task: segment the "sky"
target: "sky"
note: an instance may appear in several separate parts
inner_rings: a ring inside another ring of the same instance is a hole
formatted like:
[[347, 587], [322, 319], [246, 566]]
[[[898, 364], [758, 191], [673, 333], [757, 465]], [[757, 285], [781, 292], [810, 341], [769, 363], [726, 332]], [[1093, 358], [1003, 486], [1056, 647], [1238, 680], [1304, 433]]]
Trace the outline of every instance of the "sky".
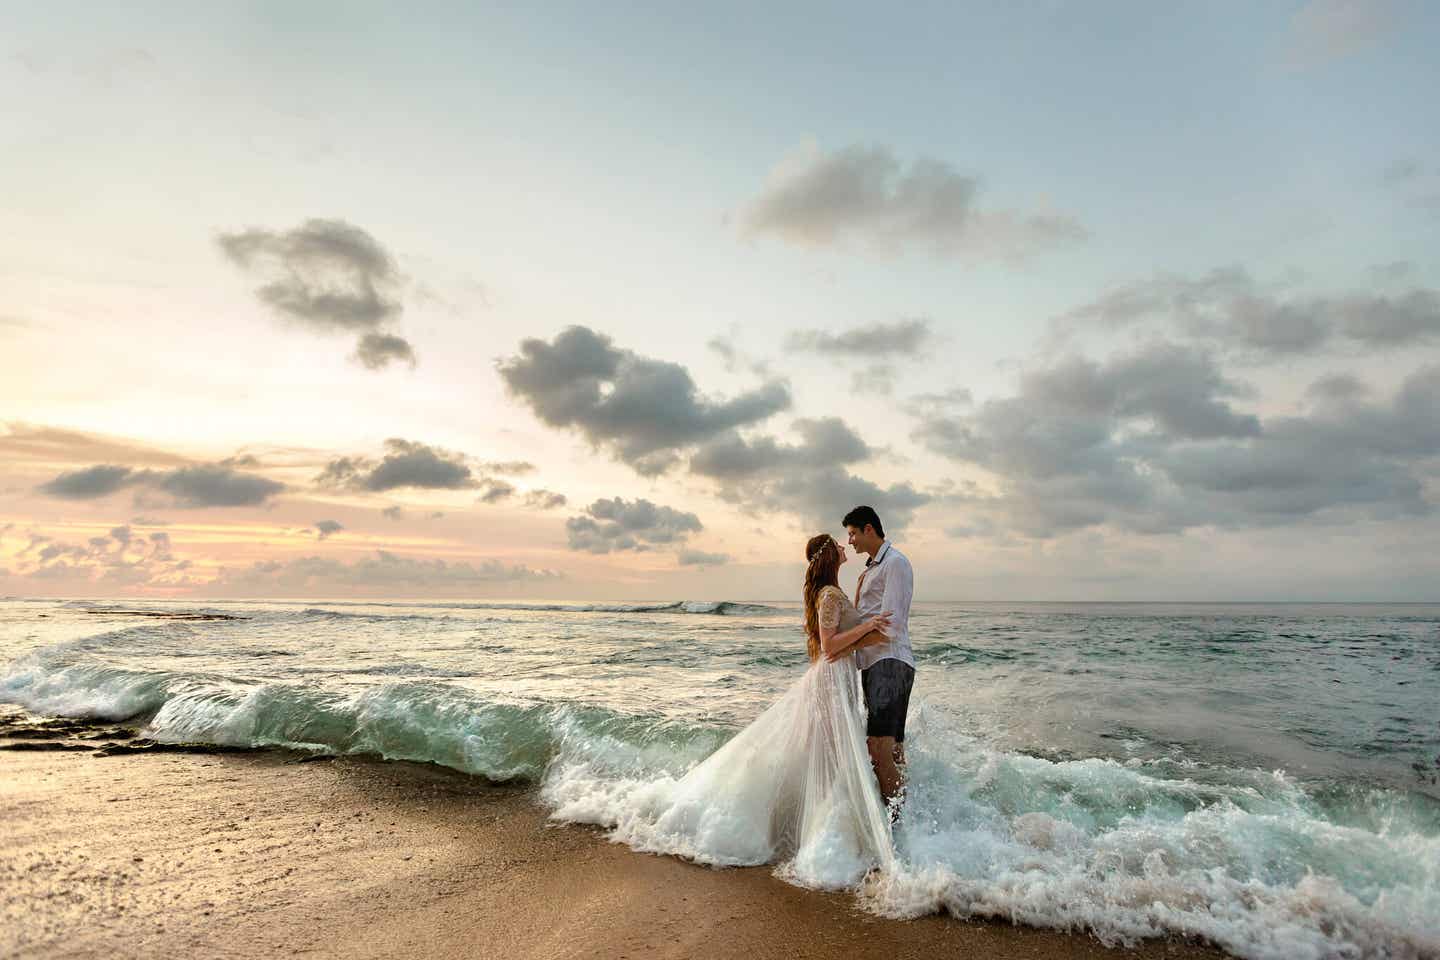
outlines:
[[0, 2], [0, 457], [0, 596], [794, 600], [807, 538], [868, 503], [915, 566], [918, 600], [1440, 600], [1440, 129], [1429, 101], [1440, 86], [1440, 9], [1414, 0], [1313, 0], [1269, 3], [791, 4], [463, 4], [275, 3], [98, 5], [86, 10]]

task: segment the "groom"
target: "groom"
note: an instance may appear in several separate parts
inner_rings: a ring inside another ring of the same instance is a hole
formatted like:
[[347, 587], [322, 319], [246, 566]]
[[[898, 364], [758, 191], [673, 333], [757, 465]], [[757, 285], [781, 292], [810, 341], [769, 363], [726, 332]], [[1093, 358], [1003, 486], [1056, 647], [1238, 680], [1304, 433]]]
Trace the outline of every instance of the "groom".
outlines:
[[915, 671], [908, 630], [908, 619], [913, 593], [913, 573], [909, 560], [885, 539], [882, 523], [874, 508], [858, 505], [843, 518], [850, 545], [858, 552], [869, 556], [857, 586], [855, 605], [863, 619], [885, 612], [891, 615], [890, 625], [884, 631], [889, 641], [859, 649], [855, 655], [861, 674], [867, 717], [867, 748], [885, 803], [890, 804], [903, 788], [904, 742], [906, 716]]

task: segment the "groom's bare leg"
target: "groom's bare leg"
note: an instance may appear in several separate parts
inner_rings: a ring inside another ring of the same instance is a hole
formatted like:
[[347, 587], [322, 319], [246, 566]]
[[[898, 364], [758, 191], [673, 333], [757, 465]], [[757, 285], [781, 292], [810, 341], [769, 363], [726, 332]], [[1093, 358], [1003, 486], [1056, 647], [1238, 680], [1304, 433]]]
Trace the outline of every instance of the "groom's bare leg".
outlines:
[[895, 737], [867, 737], [867, 747], [873, 768], [876, 774], [883, 800], [887, 804], [899, 793], [902, 783], [901, 775], [895, 761], [896, 745]]

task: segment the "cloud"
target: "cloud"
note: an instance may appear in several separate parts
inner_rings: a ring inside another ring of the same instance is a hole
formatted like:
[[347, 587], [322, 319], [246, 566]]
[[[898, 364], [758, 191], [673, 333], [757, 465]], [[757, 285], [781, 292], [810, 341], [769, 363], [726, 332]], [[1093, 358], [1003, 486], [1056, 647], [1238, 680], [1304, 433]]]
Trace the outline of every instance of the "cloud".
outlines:
[[931, 393], [914, 395], [904, 404], [903, 409], [914, 416], [926, 417], [954, 412], [971, 407], [974, 402], [973, 394], [969, 388], [957, 386], [943, 393]]
[[225, 257], [261, 283], [254, 291], [259, 301], [283, 318], [318, 333], [345, 333], [358, 335], [356, 358], [369, 369], [381, 369], [396, 359], [415, 364], [414, 350], [407, 341], [383, 329], [399, 318], [403, 308], [398, 292], [402, 278], [392, 257], [368, 232], [341, 219], [312, 219], [287, 232], [256, 228], [218, 235], [217, 242]]
[[534, 509], [546, 510], [559, 508], [567, 504], [567, 499], [565, 495], [542, 489], [536, 489], [526, 493], [524, 499], [525, 506]]
[[761, 358], [752, 356], [741, 350], [737, 343], [739, 336], [738, 327], [732, 327], [729, 337], [716, 336], [708, 341], [706, 346], [721, 358], [727, 372], [734, 373], [746, 372], [764, 378], [771, 378], [769, 364]]
[[472, 587], [487, 584], [554, 580], [562, 576], [555, 571], [532, 568], [524, 564], [509, 564], [492, 559], [474, 563], [407, 557], [378, 549], [374, 554], [351, 563], [315, 556], [257, 562], [246, 568], [221, 570], [216, 584], [234, 591], [309, 592], [331, 587], [378, 588], [405, 588]]
[[319, 520], [314, 525], [318, 539], [324, 540], [344, 529], [344, 527], [340, 522], [333, 520]]
[[217, 464], [182, 467], [167, 471], [139, 470], [124, 466], [100, 465], [63, 473], [37, 488], [40, 492], [60, 499], [81, 500], [100, 499], [126, 487], [138, 487], [166, 495], [170, 505], [191, 508], [249, 506], [261, 505], [286, 488], [283, 484], [255, 474], [245, 473]]
[[933, 337], [932, 323], [927, 319], [915, 318], [899, 320], [893, 323], [879, 323], [838, 333], [822, 330], [797, 331], [787, 338], [786, 347], [794, 351], [810, 351], [822, 354], [851, 358], [870, 359], [893, 357], [920, 357]]
[[713, 566], [722, 565], [729, 562], [731, 558], [727, 554], [707, 552], [686, 548], [677, 553], [677, 563], [682, 566]]
[[629, 501], [617, 497], [596, 500], [585, 509], [585, 515], [570, 518], [566, 525], [569, 545], [572, 550], [601, 554], [617, 551], [643, 551], [655, 546], [681, 542], [703, 528], [699, 518], [694, 514], [655, 504], [643, 498]]
[[1292, 15], [1283, 42], [1283, 63], [1294, 68], [1316, 67], [1359, 54], [1372, 48], [1399, 26], [1396, 4], [1388, 0], [1311, 0]]
[[63, 473], [39, 487], [39, 491], [54, 497], [77, 500], [92, 499], [107, 496], [132, 483], [136, 472], [130, 467], [106, 464]]
[[1210, 344], [1240, 359], [1269, 360], [1340, 348], [1387, 349], [1440, 341], [1440, 292], [1425, 287], [1394, 294], [1354, 292], [1324, 296], [1303, 296], [1279, 287], [1263, 287], [1243, 269], [1221, 268], [1195, 279], [1168, 275], [1117, 289], [1056, 319], [1052, 329], [1060, 339], [1089, 326], [1109, 331], [1155, 325], [1185, 337]]
[[62, 463], [124, 463], [133, 466], [180, 466], [189, 462], [186, 458], [130, 441], [82, 432], [10, 421], [3, 424], [3, 430], [0, 434], [0, 459], [40, 461], [47, 464]]
[[402, 519], [404, 512], [400, 506], [396, 505], [391, 505], [381, 510], [381, 515], [387, 519], [394, 521]]
[[645, 477], [664, 473], [678, 462], [681, 451], [729, 429], [759, 422], [790, 405], [789, 389], [776, 380], [726, 401], [703, 398], [686, 368], [678, 364], [650, 359], [614, 346], [610, 338], [585, 327], [571, 326], [549, 342], [538, 339], [523, 340], [519, 354], [501, 361], [497, 368], [511, 395], [528, 405], [542, 422], [551, 427], [576, 430], [595, 446], [605, 448]]
[[377, 370], [386, 367], [393, 361], [399, 361], [407, 363], [413, 368], [418, 360], [411, 344], [400, 336], [384, 333], [367, 333], [362, 336], [357, 343], [355, 359], [368, 369]]
[[1350, 377], [1326, 376], [1311, 387], [1315, 408], [1304, 416], [1260, 418], [1235, 410], [1229, 402], [1246, 391], [1222, 375], [1209, 355], [1195, 349], [1162, 344], [1100, 362], [1071, 357], [1025, 374], [1015, 395], [990, 399], [969, 413], [921, 417], [913, 437], [935, 453], [986, 470], [991, 480], [945, 496], [948, 504], [968, 510], [965, 526], [1041, 538], [1101, 525], [1143, 533], [1177, 532], [1196, 527], [1243, 528], [1287, 524], [1348, 510], [1379, 519], [1426, 514], [1433, 508], [1424, 494], [1425, 463], [1440, 452], [1440, 367], [1425, 367], [1406, 379], [1389, 404], [1366, 402], [1364, 387]]
[[930, 321], [925, 319], [909, 319], [895, 322], [868, 325], [837, 334], [826, 330], [796, 331], [786, 339], [786, 349], [792, 352], [808, 352], [861, 363], [852, 373], [852, 389], [858, 393], [892, 394], [899, 373], [893, 364], [882, 361], [902, 356], [916, 361], [923, 356], [925, 348], [933, 339]]
[[772, 436], [745, 438], [732, 432], [698, 449], [689, 462], [691, 473], [714, 481], [721, 499], [758, 509], [791, 514], [817, 530], [836, 527], [845, 513], [858, 504], [874, 505], [888, 531], [898, 534], [912, 523], [914, 512], [933, 498], [906, 482], [883, 488], [850, 472], [850, 466], [872, 459], [876, 452], [844, 422], [836, 418], [800, 419], [793, 426], [802, 438], [799, 444], [785, 443]]
[[515, 486], [507, 481], [495, 478], [486, 478], [479, 482], [481, 492], [476, 501], [487, 504], [494, 504], [510, 499], [516, 491]]
[[128, 526], [117, 526], [104, 536], [89, 537], [84, 544], [67, 542], [31, 533], [27, 547], [14, 557], [15, 563], [10, 575], [38, 580], [79, 582], [128, 587], [157, 586], [169, 587], [192, 586], [198, 582], [190, 573], [192, 562], [174, 557], [168, 536], [163, 533], [153, 534], [149, 537], [136, 536]]
[[385, 441], [386, 454], [378, 463], [363, 457], [342, 457], [331, 460], [316, 478], [316, 483], [322, 486], [380, 492], [407, 487], [429, 489], [465, 489], [475, 487], [478, 482], [463, 455], [401, 438], [390, 438]]
[[527, 475], [536, 471], [536, 465], [528, 461], [517, 461], [485, 461], [478, 464], [479, 470], [484, 473], [511, 476]]
[[750, 235], [769, 233], [800, 247], [826, 247], [854, 239], [892, 253], [923, 247], [944, 258], [965, 255], [1017, 257], [1086, 238], [1086, 230], [1070, 216], [978, 209], [979, 180], [960, 174], [944, 161], [919, 157], [906, 169], [887, 147], [854, 145], [827, 153], [812, 143], [789, 155], [772, 171], [764, 188], [743, 214], [743, 229]]
[[148, 477], [147, 482], [164, 493], [169, 494], [180, 507], [224, 507], [261, 505], [284, 489], [284, 484], [257, 475], [244, 473], [217, 465], [203, 465], [183, 468]]
[[399, 275], [393, 259], [366, 231], [340, 220], [311, 219], [291, 231], [274, 231], [257, 228], [217, 237], [220, 248], [233, 263], [268, 279], [255, 291], [258, 298], [283, 316], [316, 329], [364, 332], [377, 329], [401, 313], [401, 304], [389, 294], [398, 285]]

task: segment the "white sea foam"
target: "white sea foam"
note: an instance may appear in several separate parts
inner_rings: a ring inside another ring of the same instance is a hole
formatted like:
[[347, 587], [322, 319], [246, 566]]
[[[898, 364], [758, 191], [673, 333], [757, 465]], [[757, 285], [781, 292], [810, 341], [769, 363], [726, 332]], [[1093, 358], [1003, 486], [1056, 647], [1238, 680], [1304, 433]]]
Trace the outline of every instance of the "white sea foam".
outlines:
[[[1166, 779], [1124, 763], [1098, 759], [1058, 762], [995, 750], [958, 733], [931, 710], [911, 740], [911, 793], [896, 835], [898, 861], [892, 870], [869, 874], [843, 850], [810, 849], [808, 863], [786, 862], [779, 875], [808, 887], [853, 886], [867, 910], [896, 919], [943, 911], [962, 918], [987, 917], [1064, 930], [1087, 931], [1110, 945], [1175, 934], [1205, 938], [1243, 957], [1270, 960], [1353, 958], [1409, 960], [1440, 956], [1440, 838], [1397, 816], [1380, 832], [1328, 820], [1305, 791], [1284, 775], [1240, 770], [1229, 784]], [[765, 810], [751, 811], [719, 781], [677, 799], [677, 777], [673, 770], [647, 779], [634, 757], [619, 765], [579, 750], [561, 753], [548, 774], [543, 795], [559, 819], [608, 826], [613, 839], [644, 851], [670, 853], [718, 866], [767, 862]]]
[[[1092, 933], [1110, 944], [1175, 934], [1203, 937], [1247, 958], [1419, 960], [1440, 955], [1440, 832], [1433, 797], [1367, 779], [1319, 780], [1158, 751], [1127, 733], [1119, 758], [1035, 756], [977, 735], [977, 724], [920, 698], [912, 705], [908, 801], [895, 835], [896, 864], [863, 880], [867, 864], [843, 844], [814, 843], [777, 867], [786, 880], [810, 887], [851, 886], [866, 908], [884, 917], [908, 917], [937, 911]], [[722, 779], [680, 796], [676, 784], [734, 735], [734, 715], [719, 714], [727, 723], [681, 722], [658, 707], [654, 715], [636, 716], [575, 702], [510, 701], [456, 684], [414, 678], [489, 669], [503, 639], [516, 667], [536, 673], [574, 669], [574, 638], [589, 636], [582, 625], [557, 641], [564, 653], [550, 660], [534, 658], [521, 635], [483, 634], [449, 621], [441, 625], [454, 658], [426, 660], [420, 641], [439, 647], [430, 626], [346, 621], [327, 627], [305, 614], [305, 657], [280, 658], [293, 626], [214, 626], [213, 664], [196, 655], [206, 649], [188, 625], [161, 622], [54, 645], [13, 660], [0, 677], [0, 699], [46, 714], [134, 720], [148, 737], [255, 747], [274, 746], [432, 762], [493, 779], [528, 778], [540, 781], [543, 800], [561, 819], [605, 825], [617, 841], [716, 865], [773, 862], [777, 853], [758, 827], [764, 818]], [[747, 636], [733, 641], [729, 660], [666, 675], [690, 684], [666, 700], [690, 704], [744, 663], [781, 654]], [[614, 671], [628, 696], [648, 671], [662, 670], [670, 642], [638, 648], [627, 640], [593, 651], [595, 670]], [[327, 638], [361, 638], [342, 656], [319, 657], [314, 631]], [[407, 629], [418, 631], [372, 659], [366, 645]], [[723, 621], [695, 619], [707, 641]], [[758, 758], [749, 780], [766, 780]]]

